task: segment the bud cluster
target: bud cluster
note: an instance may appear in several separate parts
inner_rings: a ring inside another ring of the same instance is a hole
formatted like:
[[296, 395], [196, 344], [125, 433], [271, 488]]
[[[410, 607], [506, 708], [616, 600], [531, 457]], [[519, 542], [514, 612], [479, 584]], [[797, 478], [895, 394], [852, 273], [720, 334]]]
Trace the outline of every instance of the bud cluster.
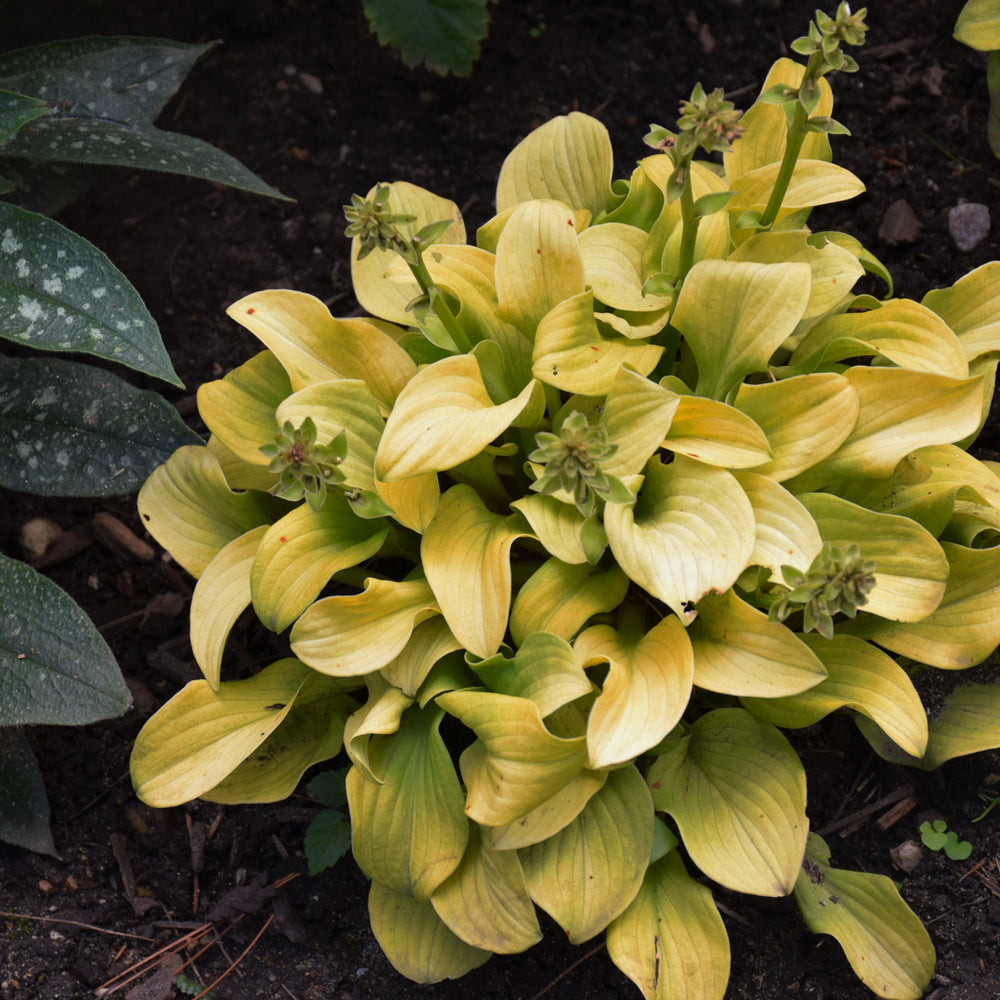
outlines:
[[270, 461], [268, 471], [279, 476], [278, 482], [269, 490], [272, 494], [290, 501], [306, 500], [312, 509], [317, 510], [324, 505], [328, 486], [343, 482], [345, 477], [338, 467], [346, 455], [346, 432], [342, 430], [329, 444], [318, 444], [317, 429], [312, 418], [307, 417], [297, 430], [288, 420], [278, 432], [274, 442], [262, 446], [260, 450]]

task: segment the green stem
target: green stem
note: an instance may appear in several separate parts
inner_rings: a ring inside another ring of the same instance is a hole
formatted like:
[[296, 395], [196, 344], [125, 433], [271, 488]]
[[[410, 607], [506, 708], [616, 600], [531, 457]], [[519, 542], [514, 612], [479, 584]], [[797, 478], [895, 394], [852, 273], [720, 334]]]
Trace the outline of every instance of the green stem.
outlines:
[[410, 254], [404, 253], [403, 256], [422, 291], [428, 298], [435, 313], [451, 337], [460, 353], [467, 353], [472, 349], [472, 344], [444, 299], [443, 295], [435, 285], [422, 259], [422, 251], [411, 243], [408, 247]]
[[699, 221], [695, 214], [690, 171], [690, 162], [686, 167], [686, 178], [681, 194], [681, 213], [682, 231], [678, 280], [676, 288], [678, 294], [687, 274], [693, 265], [697, 233]]

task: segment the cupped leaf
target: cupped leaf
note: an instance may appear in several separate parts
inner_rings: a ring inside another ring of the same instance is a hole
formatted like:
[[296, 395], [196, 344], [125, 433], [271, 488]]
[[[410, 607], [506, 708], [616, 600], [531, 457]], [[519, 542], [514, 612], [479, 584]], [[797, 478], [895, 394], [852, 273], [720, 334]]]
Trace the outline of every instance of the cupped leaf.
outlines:
[[612, 150], [608, 130], [596, 119], [579, 112], [552, 119], [532, 132], [509, 153], [501, 168], [497, 186], [497, 212], [502, 213], [524, 202], [535, 199], [550, 199], [562, 202], [574, 209], [586, 209], [594, 218], [604, 210], [611, 198]]
[[643, 255], [649, 235], [642, 229], [621, 223], [606, 222], [589, 228], [580, 234], [580, 247], [588, 286], [593, 289], [594, 297], [612, 309], [635, 311], [649, 311], [668, 308], [672, 297], [652, 294], [644, 295]]
[[385, 736], [398, 732], [404, 713], [413, 703], [414, 699], [395, 687], [378, 672], [372, 672], [365, 675], [364, 679], [368, 692], [367, 702], [347, 719], [344, 729], [344, 744], [347, 754], [362, 778], [376, 784], [383, 783], [382, 768], [385, 764], [382, 756], [372, 754], [373, 737]]
[[182, 804], [212, 789], [249, 757], [283, 721], [311, 671], [297, 659], [287, 658], [271, 664], [249, 679], [222, 683], [216, 691], [205, 679], [190, 682], [146, 722], [136, 739], [131, 758], [132, 781], [137, 795], [150, 806], [164, 807]]
[[663, 448], [708, 464], [730, 469], [754, 468], [768, 463], [772, 456], [770, 445], [764, 432], [752, 419], [739, 410], [720, 401], [692, 395], [680, 395], [679, 402], [663, 444]]
[[173, 369], [155, 323], [135, 289], [106, 256], [81, 237], [52, 220], [7, 203], [0, 205], [0, 337], [37, 349], [85, 353], [119, 363], [178, 386], [182, 385]]
[[709, 889], [689, 876], [678, 851], [671, 851], [649, 868], [637, 896], [625, 911], [608, 926], [607, 945], [610, 958], [637, 986], [646, 1000], [723, 1000], [729, 978], [730, 950], [728, 936]]
[[686, 623], [693, 617], [692, 603], [696, 604], [710, 590], [726, 591], [745, 569], [754, 547], [755, 525], [753, 509], [745, 493], [732, 473], [678, 455], [669, 466], [654, 458], [647, 466], [645, 479], [636, 504], [608, 504], [605, 510], [605, 525], [612, 553], [630, 578], [667, 605]]
[[352, 849], [356, 862], [373, 881], [423, 901], [456, 869], [466, 849], [468, 829], [461, 786], [438, 728], [445, 713], [434, 707], [423, 710], [412, 708], [403, 717], [398, 732], [375, 741], [370, 752], [374, 771], [383, 778], [380, 784], [367, 779], [353, 766], [347, 775], [347, 792], [352, 821]]
[[49, 496], [104, 496], [134, 493], [156, 467], [167, 460], [176, 448], [201, 442], [185, 425], [175, 408], [157, 393], [136, 389], [114, 374], [92, 366], [61, 359], [0, 357], [0, 484], [7, 488]]
[[[1000, 281], [1000, 261], [991, 261], [964, 275], [948, 288], [930, 290], [921, 300], [921, 304], [934, 311], [954, 331], [969, 361], [988, 353], [1000, 351], [1000, 293], [997, 286]], [[997, 5], [997, 18], [1000, 25], [1000, 5]]]
[[662, 387], [636, 373], [622, 368], [606, 397], [601, 421], [606, 429], [609, 443], [616, 447], [614, 454], [600, 464], [606, 474], [620, 478], [639, 473], [664, 440], [681, 400], [678, 394]]
[[736, 708], [716, 709], [700, 717], [670, 749], [656, 759], [647, 776], [656, 808], [673, 816], [691, 858], [706, 875], [732, 890], [766, 896], [782, 896], [792, 892], [803, 856], [808, 828], [804, 769], [794, 749], [776, 728], [753, 717], [748, 711]]
[[440, 487], [436, 473], [430, 472], [403, 479], [386, 482], [375, 478], [375, 487], [377, 495], [390, 510], [394, 519], [405, 527], [422, 534], [431, 521], [436, 510], [440, 495]]
[[637, 769], [631, 766], [612, 771], [602, 788], [589, 800], [580, 815], [558, 833], [541, 843], [522, 849], [520, 853], [526, 881], [532, 899], [556, 920], [574, 945], [589, 940], [623, 912], [636, 896], [648, 867], [653, 841], [653, 806], [648, 789]]
[[208, 564], [225, 545], [254, 528], [271, 520], [257, 495], [250, 493], [237, 493], [230, 489], [218, 460], [204, 446], [186, 446], [177, 450], [165, 464], [154, 470], [139, 492], [137, 506], [145, 527], [182, 567], [197, 578]]
[[690, 641], [677, 617], [665, 617], [644, 635], [638, 630], [615, 630], [605, 625], [592, 626], [577, 639], [574, 648], [586, 667], [607, 662], [608, 672], [599, 695], [591, 708], [587, 725], [589, 767], [596, 769], [624, 764], [654, 747], [677, 725], [690, 700], [694, 670], [694, 661]]
[[532, 532], [552, 556], [567, 564], [596, 563], [607, 547], [607, 538], [600, 520], [596, 517], [584, 518], [573, 505], [563, 503], [553, 496], [537, 494], [530, 494], [511, 503], [511, 507], [519, 511], [529, 523]]
[[760, 718], [785, 728], [804, 728], [842, 707], [851, 708], [871, 718], [904, 751], [915, 757], [921, 757], [927, 745], [928, 734], [927, 717], [919, 696], [906, 672], [890, 657], [869, 643], [847, 635], [836, 635], [830, 640], [810, 633], [797, 637], [826, 668], [827, 676], [808, 690], [787, 697], [743, 699], [745, 706]]
[[810, 833], [805, 857], [795, 885], [794, 896], [807, 925], [813, 932], [830, 934], [839, 942], [855, 973], [875, 993], [889, 1000], [920, 1000], [934, 971], [935, 953], [929, 935], [920, 920], [904, 902], [892, 880], [883, 875], [837, 870], [830, 866], [830, 850], [820, 837]]
[[390, 683], [410, 697], [415, 697], [434, 665], [447, 654], [462, 649], [461, 643], [454, 636], [443, 617], [435, 616], [423, 622], [416, 627], [405, 647], [392, 661], [381, 668], [380, 673]]
[[422, 580], [398, 582], [372, 578], [365, 581], [365, 590], [358, 594], [326, 597], [312, 604], [294, 624], [290, 636], [293, 652], [312, 668], [329, 675], [342, 677], [362, 675], [381, 668], [393, 660], [406, 645], [415, 627], [428, 618], [441, 612], [428, 584]]

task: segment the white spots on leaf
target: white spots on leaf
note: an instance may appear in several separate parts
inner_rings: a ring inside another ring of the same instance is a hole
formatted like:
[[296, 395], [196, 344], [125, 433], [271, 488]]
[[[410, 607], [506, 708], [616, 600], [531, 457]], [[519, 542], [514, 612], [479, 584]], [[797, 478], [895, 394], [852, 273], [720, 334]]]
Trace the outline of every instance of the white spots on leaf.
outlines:
[[148, 92], [155, 92], [158, 88], [157, 82], [151, 79], [146, 81], [145, 86]]
[[22, 279], [27, 278], [30, 273], [30, 267], [27, 260], [24, 258], [19, 258], [15, 264], [17, 271], [17, 276]]
[[77, 265], [69, 267], [66, 273], [66, 277], [71, 280], [75, 280], [82, 276], [84, 272], [84, 268]]
[[59, 398], [57, 390], [55, 386], [47, 386], [37, 392], [31, 403], [37, 407], [45, 407], [57, 402]]
[[6, 254], [12, 254], [21, 250], [23, 244], [17, 240], [12, 229], [9, 228], [5, 230], [2, 240], [0, 240], [0, 251]]
[[30, 443], [22, 441], [19, 441], [16, 446], [16, 450], [19, 458], [24, 459], [28, 459], [31, 455], [32, 449]]
[[107, 294], [107, 290], [104, 286], [100, 286], [91, 290], [91, 296], [96, 299], [100, 299], [104, 298]]
[[43, 279], [42, 286], [45, 292], [51, 295], [58, 295], [63, 289], [61, 278], [57, 277]]
[[23, 317], [31, 322], [41, 319], [44, 315], [44, 310], [37, 300], [27, 298], [26, 296], [19, 297], [18, 313]]
[[70, 459], [69, 452], [62, 450], [55, 454], [54, 458], [56, 463], [62, 467], [68, 467]]

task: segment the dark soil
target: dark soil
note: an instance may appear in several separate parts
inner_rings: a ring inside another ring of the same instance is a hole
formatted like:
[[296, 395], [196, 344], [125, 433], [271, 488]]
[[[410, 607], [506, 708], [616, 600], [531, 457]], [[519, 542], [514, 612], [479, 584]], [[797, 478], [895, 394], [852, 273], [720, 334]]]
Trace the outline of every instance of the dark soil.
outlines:
[[[155, 317], [186, 389], [175, 401], [190, 416], [195, 389], [246, 359], [258, 346], [223, 315], [226, 305], [260, 287], [294, 287], [325, 299], [341, 316], [354, 310], [339, 206], [380, 180], [407, 179], [462, 204], [472, 230], [492, 215], [493, 184], [503, 157], [522, 136], [552, 116], [578, 109], [599, 117], [612, 133], [621, 177], [647, 152], [641, 141], [648, 122], [673, 123], [678, 102], [699, 81], [724, 88], [747, 107], [768, 67], [807, 26], [813, 0], [687, 0], [499, 0], [482, 57], [470, 79], [446, 79], [406, 67], [367, 32], [359, 0], [178, 0], [153, 6], [136, 0], [51, 0], [3, 9], [3, 48], [92, 33], [149, 35], [188, 41], [225, 40], [192, 75], [160, 124], [205, 138], [236, 156], [296, 201], [286, 204], [179, 178], [110, 172], [61, 219], [102, 248], [139, 289]], [[194, 673], [183, 614], [126, 618], [164, 593], [188, 594], [190, 583], [166, 562], [131, 563], [97, 545], [48, 571], [101, 625], [135, 693], [136, 707], [123, 719], [75, 730], [37, 729], [32, 734], [49, 788], [59, 861], [0, 845], [0, 999], [86, 998], [111, 975], [198, 925], [228, 891], [306, 871], [301, 852], [304, 825], [319, 807], [304, 794], [275, 807], [148, 809], [134, 798], [128, 776], [128, 753], [142, 721]], [[1000, 168], [987, 147], [985, 59], [950, 39], [961, 0], [887, 0], [873, 5], [859, 74], [834, 79], [838, 116], [855, 136], [834, 141], [835, 157], [863, 179], [869, 192], [852, 203], [815, 211], [811, 226], [854, 233], [890, 267], [900, 295], [919, 297], [998, 255], [997, 228], [972, 253], [958, 253], [949, 238], [946, 213], [963, 199], [996, 207]], [[408, 1000], [426, 997], [584, 1000], [639, 996], [596, 941], [575, 949], [549, 921], [545, 942], [523, 955], [495, 959], [460, 982], [417, 988], [390, 969], [367, 928], [366, 881], [349, 860], [316, 878], [299, 877], [277, 892], [243, 896], [249, 913], [185, 974], [210, 982], [241, 954], [272, 914], [276, 918], [214, 995], [229, 1000]], [[993, 1000], [1000, 995], [1000, 808], [973, 826], [984, 806], [977, 791], [1000, 772], [998, 752], [953, 761], [936, 774], [911, 773], [879, 761], [848, 719], [835, 716], [799, 742], [809, 774], [811, 822], [819, 830], [912, 783], [918, 804], [885, 831], [874, 822], [889, 804], [828, 838], [838, 865], [895, 875], [888, 851], [916, 832], [925, 813], [938, 811], [975, 849], [966, 863], [929, 853], [901, 891], [929, 927], [940, 961], [928, 996], [938, 1000]], [[791, 900], [763, 900], [717, 891], [733, 943], [731, 1000], [858, 1000], [872, 995], [856, 980], [834, 941], [807, 933]], [[97, 510], [111, 511], [140, 532], [132, 500], [56, 502], [3, 493], [0, 497], [0, 548], [16, 555], [19, 526], [32, 515], [52, 516], [66, 528], [85, 526]], [[886, 210], [905, 198], [922, 226], [914, 243], [889, 245], [878, 237]], [[1000, 451], [1000, 426], [991, 422], [977, 446], [981, 455]], [[168, 977], [132, 997], [171, 997]]]

